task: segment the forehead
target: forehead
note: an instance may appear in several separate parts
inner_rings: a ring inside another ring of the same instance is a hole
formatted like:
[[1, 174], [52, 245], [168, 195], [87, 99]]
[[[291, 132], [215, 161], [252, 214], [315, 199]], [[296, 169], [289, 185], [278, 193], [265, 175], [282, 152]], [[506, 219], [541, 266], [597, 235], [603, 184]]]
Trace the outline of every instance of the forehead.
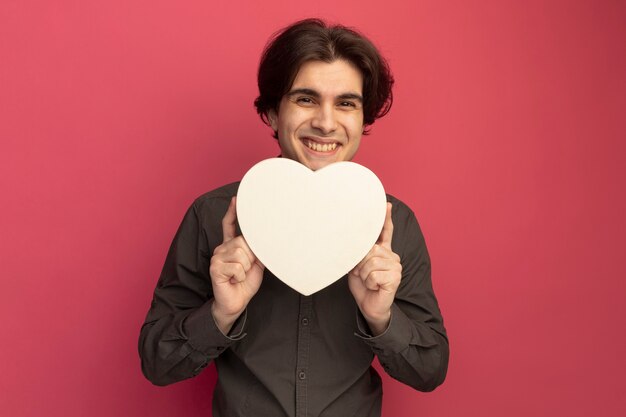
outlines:
[[363, 78], [361, 72], [354, 65], [347, 61], [343, 60], [336, 60], [330, 63], [322, 61], [306, 61], [300, 68], [296, 76], [292, 85], [291, 90], [304, 88], [314, 90], [322, 94], [338, 95], [348, 93], [362, 94]]

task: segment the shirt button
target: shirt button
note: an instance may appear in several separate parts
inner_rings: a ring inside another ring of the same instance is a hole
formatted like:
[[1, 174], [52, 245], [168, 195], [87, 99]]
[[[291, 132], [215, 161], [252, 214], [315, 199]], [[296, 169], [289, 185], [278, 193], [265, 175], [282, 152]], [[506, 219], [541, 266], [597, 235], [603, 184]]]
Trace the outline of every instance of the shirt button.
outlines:
[[303, 326], [307, 326], [309, 323], [309, 322], [308, 318], [304, 317], [305, 318], [302, 318], [301, 322]]
[[300, 372], [299, 372], [298, 376], [300, 380], [304, 380], [306, 377], [306, 373], [302, 371]]

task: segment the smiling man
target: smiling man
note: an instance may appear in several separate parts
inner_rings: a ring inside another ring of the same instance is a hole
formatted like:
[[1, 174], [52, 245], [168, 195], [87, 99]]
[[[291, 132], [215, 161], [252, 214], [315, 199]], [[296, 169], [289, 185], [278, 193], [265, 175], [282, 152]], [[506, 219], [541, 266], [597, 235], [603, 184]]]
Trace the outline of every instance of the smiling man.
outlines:
[[[213, 416], [381, 416], [382, 380], [371, 365], [375, 355], [388, 375], [419, 390], [432, 391], [445, 380], [449, 353], [447, 336], [431, 282], [430, 261], [421, 230], [410, 208], [390, 195], [385, 222], [377, 243], [359, 264], [342, 279], [311, 296], [303, 296], [286, 286], [261, 264], [237, 229], [235, 202], [238, 183], [225, 186], [199, 197], [188, 210], [171, 246], [145, 322], [141, 330], [139, 345], [143, 373], [153, 384], [164, 385], [195, 376], [214, 360], [219, 376], [213, 399]], [[258, 73], [259, 97], [254, 101], [259, 115], [273, 130], [283, 156], [299, 162], [313, 170], [353, 158], [368, 127], [390, 110], [393, 80], [386, 63], [371, 42], [357, 32], [341, 26], [331, 26], [311, 18], [294, 24], [275, 35], [264, 51]]]

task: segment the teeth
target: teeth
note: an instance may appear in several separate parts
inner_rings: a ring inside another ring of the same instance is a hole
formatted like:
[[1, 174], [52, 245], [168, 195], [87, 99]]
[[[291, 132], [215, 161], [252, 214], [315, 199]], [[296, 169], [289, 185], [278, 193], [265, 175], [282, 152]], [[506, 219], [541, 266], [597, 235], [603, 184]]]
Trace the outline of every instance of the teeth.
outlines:
[[337, 143], [325, 144], [321, 144], [311, 141], [307, 140], [306, 143], [309, 148], [316, 151], [321, 152], [328, 152], [332, 151], [337, 147]]

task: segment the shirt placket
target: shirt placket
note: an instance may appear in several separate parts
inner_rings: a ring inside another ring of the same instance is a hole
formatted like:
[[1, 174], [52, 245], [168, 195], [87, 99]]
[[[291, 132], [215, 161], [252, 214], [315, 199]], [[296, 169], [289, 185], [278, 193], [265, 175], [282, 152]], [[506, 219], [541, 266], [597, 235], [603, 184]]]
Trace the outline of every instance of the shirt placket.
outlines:
[[298, 322], [298, 332], [297, 355], [296, 373], [295, 377], [296, 383], [296, 417], [306, 417], [307, 413], [307, 385], [309, 361], [310, 333], [310, 325], [312, 306], [312, 297], [301, 295]]

